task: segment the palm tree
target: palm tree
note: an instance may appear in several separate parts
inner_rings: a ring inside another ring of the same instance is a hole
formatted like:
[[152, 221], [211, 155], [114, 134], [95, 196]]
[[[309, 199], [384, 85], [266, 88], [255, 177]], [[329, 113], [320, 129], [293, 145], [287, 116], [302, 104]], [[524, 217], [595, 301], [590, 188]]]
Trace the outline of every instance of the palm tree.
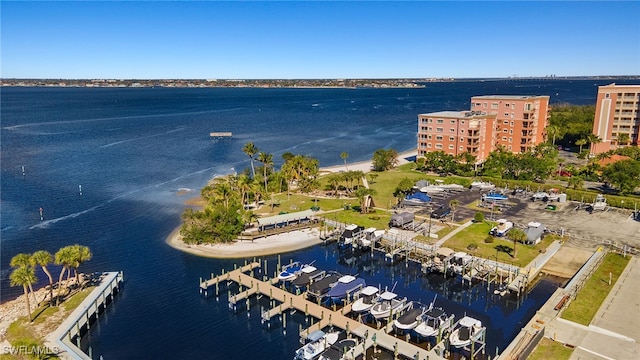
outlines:
[[[14, 268], [32, 268], [34, 264], [33, 263], [30, 254], [24, 253], [19, 253], [13, 257], [10, 261], [10, 266]], [[37, 302], [35, 298], [35, 293], [33, 289], [33, 284], [29, 282], [29, 290], [34, 298], [34, 302]]]
[[629, 134], [627, 133], [619, 133], [616, 140], [617, 141], [617, 145], [628, 145], [630, 138]]
[[62, 265], [61, 273], [60, 274], [58, 284], [58, 292], [56, 302], [56, 307], [59, 303], [61, 294], [62, 284], [63, 278], [66, 271], [70, 271], [70, 267], [73, 262], [74, 256], [74, 252], [72, 246], [65, 246], [57, 251], [54, 257], [54, 263], [57, 265]]
[[268, 168], [272, 166], [273, 164], [273, 155], [268, 153], [262, 152], [261, 151], [258, 155], [258, 161], [259, 161], [264, 164], [263, 165], [263, 172], [265, 188], [265, 191], [268, 192], [268, 177], [267, 172]]
[[455, 210], [456, 208], [459, 204], [459, 200], [455, 199], [454, 199], [449, 202], [449, 205], [452, 211], [452, 222], [455, 222]]
[[603, 141], [602, 140], [598, 135], [591, 133], [587, 136], [587, 139], [590, 144], [591, 151], [593, 154], [594, 150], [594, 146], [599, 143]]
[[363, 187], [359, 187], [355, 192], [355, 194], [358, 199], [360, 203], [361, 212], [362, 214], [366, 214], [369, 212], [369, 208], [367, 200], [369, 197], [376, 194], [376, 190], [370, 189]]
[[31, 259], [34, 264], [40, 265], [43, 271], [47, 276], [49, 280], [50, 296], [50, 305], [53, 301], [53, 279], [51, 274], [48, 270], [46, 266], [52, 263], [53, 259], [52, 255], [47, 251], [43, 250], [39, 250], [32, 254]]
[[582, 151], [582, 147], [587, 144], [587, 139], [583, 139], [585, 138], [581, 139], [580, 139], [575, 142], [576, 143], [574, 144], [579, 146], [579, 153], [583, 152]]
[[547, 133], [547, 134], [552, 136], [552, 145], [555, 146], [556, 137], [559, 133], [560, 130], [558, 126], [552, 125], [546, 127]]
[[342, 152], [340, 155], [341, 158], [343, 159], [346, 170], [349, 171], [348, 167], [347, 166], [347, 160], [348, 156], [349, 156], [347, 152]]
[[522, 229], [513, 227], [508, 233], [508, 238], [512, 240], [514, 243], [514, 247], [513, 258], [517, 258], [517, 242], [523, 242], [527, 240], [527, 235]]
[[84, 262], [88, 261], [92, 258], [92, 254], [90, 250], [87, 246], [77, 245], [73, 245], [73, 249], [74, 257], [73, 266], [76, 279], [76, 285], [79, 285], [79, 275], [78, 270], [79, 266], [83, 264]]
[[10, 278], [10, 286], [22, 286], [25, 296], [26, 301], [29, 320], [30, 322], [32, 321], [30, 303], [28, 294], [28, 290], [29, 286], [37, 280], [36, 278], [34, 269], [31, 267], [18, 267], [11, 273]]
[[254, 157], [259, 151], [259, 149], [252, 143], [254, 142], [248, 142], [243, 146], [242, 151], [249, 156], [252, 172], [253, 177], [255, 177], [254, 158]]

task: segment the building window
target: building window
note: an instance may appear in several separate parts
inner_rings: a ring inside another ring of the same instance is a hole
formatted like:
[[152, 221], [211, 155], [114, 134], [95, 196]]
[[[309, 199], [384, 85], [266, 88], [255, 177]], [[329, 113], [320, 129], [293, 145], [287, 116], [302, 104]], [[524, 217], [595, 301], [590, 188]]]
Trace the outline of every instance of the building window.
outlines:
[[507, 133], [509, 131], [506, 129], [507, 128], [503, 129], [503, 133]]
[[427, 148], [431, 148], [432, 146], [431, 142], [430, 144], [429, 142], [427, 145]]
[[459, 146], [459, 150], [462, 151], [464, 150], [464, 147], [463, 146]]
[[433, 123], [433, 119], [429, 119], [429, 123]]
[[512, 136], [513, 132], [513, 129], [510, 129], [509, 131], [509, 135], [510, 133]]
[[457, 124], [456, 123], [456, 120], [450, 120], [450, 124], [453, 125]]
[[455, 149], [454, 148], [454, 145], [451, 144], [447, 147], [451, 150]]
[[443, 140], [443, 136], [438, 135], [437, 137], [436, 135], [436, 140], [438, 141], [442, 141]]
[[487, 108], [487, 103], [483, 103], [483, 108]]
[[429, 140], [433, 139], [432, 138], [432, 135], [428, 135], [427, 138]]
[[605, 93], [605, 98], [608, 98], [606, 99], [610, 98], [610, 94], [609, 93]]
[[514, 126], [514, 121], [511, 121], [510, 124], [510, 126]]
[[512, 139], [513, 138], [509, 137], [509, 143], [512, 143]]
[[438, 127], [437, 129], [436, 127], [436, 132], [441, 133], [443, 132], [443, 128], [442, 127]]
[[443, 124], [444, 122], [444, 120], [442, 119], [437, 119], [437, 123], [439, 124]]
[[510, 104], [508, 103], [506, 103], [505, 106], [507, 108], [509, 108]]
[[459, 139], [460, 142], [463, 142], [464, 140], [463, 136], [462, 138], [461, 136]]
[[454, 128], [450, 128], [450, 133], [455, 133], [456, 129]]
[[507, 137], [502, 137], [502, 141], [507, 141]]
[[437, 149], [442, 149], [442, 144], [436, 144], [435, 147]]
[[509, 121], [508, 120], [504, 120], [503, 123], [503, 125], [508, 125], [509, 123]]
[[455, 141], [455, 137], [454, 136], [450, 136], [449, 139], [449, 141]]
[[492, 103], [491, 105], [491, 109], [498, 109], [498, 103]]
[[466, 131], [462, 129], [461, 128], [460, 133], [464, 133]]
[[505, 117], [509, 117], [509, 113], [505, 112], [504, 115]]
[[464, 125], [465, 123], [464, 119], [463, 121], [462, 119], [460, 122], [461, 125]]
[[515, 113], [511, 113], [511, 118], [515, 118]]

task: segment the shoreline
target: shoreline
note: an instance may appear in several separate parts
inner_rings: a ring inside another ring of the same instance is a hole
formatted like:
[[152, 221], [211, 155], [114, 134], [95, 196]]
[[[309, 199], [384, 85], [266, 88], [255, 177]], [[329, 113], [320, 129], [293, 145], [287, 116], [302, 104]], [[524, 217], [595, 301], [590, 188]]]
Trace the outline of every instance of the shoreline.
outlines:
[[[174, 249], [198, 256], [211, 258], [226, 259], [235, 259], [251, 257], [259, 257], [300, 250], [317, 245], [321, 243], [319, 229], [309, 229], [297, 230], [286, 233], [260, 238], [253, 241], [236, 241], [230, 244], [213, 244], [189, 245], [182, 242], [180, 234], [179, 235], [181, 224], [166, 237], [165, 242]], [[321, 168], [319, 172], [321, 175], [349, 170], [354, 171], [361, 171], [365, 173], [371, 172], [372, 160], [347, 164], [346, 169], [344, 164]], [[417, 148], [398, 153], [398, 165], [407, 164], [410, 158], [416, 156]]]

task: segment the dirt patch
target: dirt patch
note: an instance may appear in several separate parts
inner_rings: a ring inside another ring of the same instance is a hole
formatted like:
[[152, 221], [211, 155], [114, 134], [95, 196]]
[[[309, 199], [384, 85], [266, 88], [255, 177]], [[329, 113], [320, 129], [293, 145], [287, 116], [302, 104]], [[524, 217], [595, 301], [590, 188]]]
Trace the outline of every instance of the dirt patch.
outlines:
[[559, 250], [545, 265], [542, 270], [544, 273], [555, 276], [568, 279], [573, 277], [576, 272], [577, 272], [593, 253], [593, 251], [564, 245]]

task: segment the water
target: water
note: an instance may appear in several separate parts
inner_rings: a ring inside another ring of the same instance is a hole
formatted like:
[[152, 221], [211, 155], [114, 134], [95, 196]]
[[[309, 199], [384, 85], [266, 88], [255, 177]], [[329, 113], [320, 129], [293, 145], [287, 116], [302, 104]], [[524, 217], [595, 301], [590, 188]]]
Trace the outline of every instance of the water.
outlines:
[[[340, 152], [349, 152], [349, 162], [368, 160], [376, 149], [384, 147], [403, 151], [416, 147], [417, 113], [468, 109], [471, 95], [510, 94], [550, 95], [552, 103], [594, 104], [598, 86], [612, 81], [568, 81], [550, 80], [435, 83], [421, 89], [161, 89], [1, 88], [1, 238], [2, 302], [21, 294], [21, 289], [8, 286], [9, 259], [17, 253], [44, 249], [53, 253], [63, 246], [79, 243], [90, 247], [95, 257], [81, 267], [81, 272], [123, 270], [127, 279], [124, 291], [83, 340], [83, 348], [92, 347], [94, 356], [101, 354], [106, 359], [177, 357], [235, 359], [249, 358], [274, 359], [290, 358], [298, 345], [296, 317], [288, 325], [287, 337], [279, 329], [268, 331], [260, 327], [258, 306], [252, 306], [251, 316], [230, 314], [224, 298], [218, 302], [198, 296], [198, 278], [233, 268], [234, 263], [243, 261], [204, 259], [177, 251], [165, 244], [165, 238], [179, 223], [185, 199], [195, 195], [210, 177], [250, 167], [247, 156], [240, 149], [251, 140], [262, 150], [273, 154], [277, 167], [284, 151], [317, 157], [323, 167], [342, 163]], [[389, 285], [399, 280], [398, 293], [428, 303], [437, 291], [445, 307], [461, 316], [465, 311], [478, 315], [490, 328], [489, 347], [503, 349], [557, 285], [542, 281], [522, 304], [492, 299], [479, 290], [468, 290], [436, 278], [418, 276], [416, 270], [374, 264], [377, 271], [367, 273], [369, 283]], [[333, 248], [317, 247], [283, 256], [317, 263], [331, 270], [365, 272], [363, 262], [358, 269], [347, 265]], [[233, 131], [233, 139], [212, 141], [207, 134], [213, 131]], [[180, 196], [178, 189], [192, 189], [191, 194]], [[38, 271], [41, 286], [47, 277]], [[42, 222], [38, 209], [43, 208]]]

